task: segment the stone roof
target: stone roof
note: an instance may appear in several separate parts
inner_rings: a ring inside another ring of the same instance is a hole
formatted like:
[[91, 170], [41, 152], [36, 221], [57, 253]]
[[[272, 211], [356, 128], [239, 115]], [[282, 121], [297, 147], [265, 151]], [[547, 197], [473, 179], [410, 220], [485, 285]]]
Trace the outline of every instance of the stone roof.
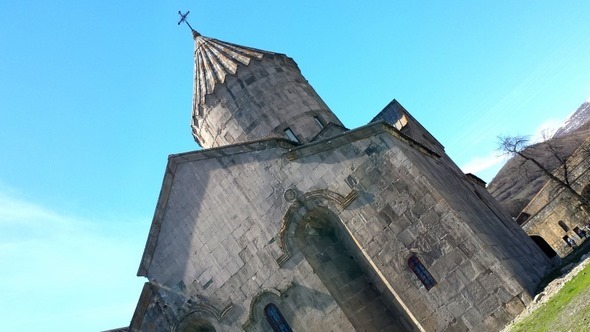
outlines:
[[193, 111], [198, 113], [198, 106], [204, 104], [206, 95], [213, 94], [216, 84], [223, 84], [227, 74], [235, 75], [240, 65], [248, 66], [252, 59], [260, 61], [265, 55], [274, 53], [234, 44], [203, 36], [198, 32], [193, 30], [193, 36], [195, 43], [194, 59], [195, 61]]

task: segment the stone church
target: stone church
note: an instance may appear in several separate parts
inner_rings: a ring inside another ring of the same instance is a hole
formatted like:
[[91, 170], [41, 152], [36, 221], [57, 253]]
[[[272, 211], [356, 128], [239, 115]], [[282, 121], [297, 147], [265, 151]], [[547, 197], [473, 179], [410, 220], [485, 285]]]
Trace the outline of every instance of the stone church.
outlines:
[[366, 125], [348, 130], [303, 77], [296, 63], [286, 55], [233, 44], [204, 36], [193, 30], [195, 58], [192, 133], [203, 150], [170, 155], [138, 275], [147, 279], [128, 330], [133, 331], [490, 331], [499, 330], [526, 306], [549, 265], [549, 260], [520, 227], [504, 214], [477, 177], [464, 174], [445, 153], [444, 147], [395, 99]]

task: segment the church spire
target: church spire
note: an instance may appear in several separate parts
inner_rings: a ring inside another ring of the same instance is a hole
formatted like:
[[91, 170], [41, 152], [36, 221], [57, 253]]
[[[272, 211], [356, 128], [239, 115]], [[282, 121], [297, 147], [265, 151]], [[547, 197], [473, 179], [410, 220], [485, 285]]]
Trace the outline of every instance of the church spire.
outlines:
[[205, 101], [205, 96], [214, 92], [215, 84], [224, 84], [227, 74], [235, 75], [239, 65], [248, 66], [252, 59], [260, 61], [265, 54], [272, 54], [268, 52], [225, 42], [216, 39], [205, 37], [194, 31], [193, 35], [195, 42], [195, 62], [197, 67], [195, 74], [195, 95], [196, 101], [201, 106]]
[[[271, 52], [234, 44], [203, 36], [191, 27], [195, 46], [194, 51], [195, 67], [192, 124], [193, 136], [200, 146], [207, 148], [239, 143], [271, 137], [286, 137], [288, 131], [299, 142], [308, 142], [323, 128], [317, 123], [331, 123], [341, 124], [301, 74], [295, 62], [283, 54]], [[179, 23], [186, 22], [187, 13], [182, 15]]]

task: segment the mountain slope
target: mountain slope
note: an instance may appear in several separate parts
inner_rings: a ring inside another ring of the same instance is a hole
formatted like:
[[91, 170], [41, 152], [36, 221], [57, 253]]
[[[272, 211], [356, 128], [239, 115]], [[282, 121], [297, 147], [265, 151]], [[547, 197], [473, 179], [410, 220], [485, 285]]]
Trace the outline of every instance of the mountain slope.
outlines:
[[589, 121], [590, 117], [590, 101], [587, 101], [581, 105], [564, 123], [555, 133], [552, 137], [560, 137], [568, 134], [577, 130]]

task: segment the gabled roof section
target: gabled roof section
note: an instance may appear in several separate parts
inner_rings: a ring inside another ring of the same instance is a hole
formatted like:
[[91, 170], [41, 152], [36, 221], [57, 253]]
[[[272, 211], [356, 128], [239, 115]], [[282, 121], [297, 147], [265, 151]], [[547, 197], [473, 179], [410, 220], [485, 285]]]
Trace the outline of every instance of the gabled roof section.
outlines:
[[395, 99], [393, 99], [387, 106], [372, 119], [369, 123], [383, 121], [394, 127], [399, 130], [400, 130], [407, 125], [408, 121], [404, 114], [403, 106]]
[[370, 121], [370, 123], [383, 121], [399, 130], [404, 134], [410, 137], [440, 154], [444, 154], [444, 146], [421, 125], [397, 100], [393, 99], [387, 106]]

